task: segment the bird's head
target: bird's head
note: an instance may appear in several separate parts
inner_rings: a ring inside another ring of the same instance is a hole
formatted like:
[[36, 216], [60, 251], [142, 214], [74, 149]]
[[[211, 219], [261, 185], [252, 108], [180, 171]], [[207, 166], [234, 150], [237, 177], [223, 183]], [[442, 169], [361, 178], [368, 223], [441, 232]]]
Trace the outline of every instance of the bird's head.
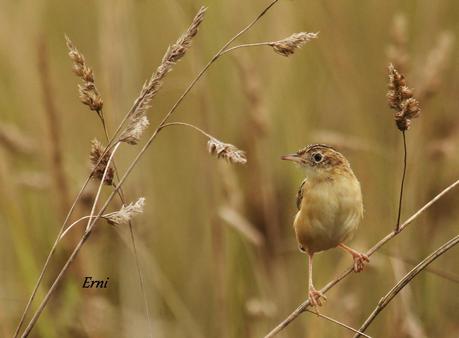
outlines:
[[350, 165], [346, 158], [339, 152], [332, 147], [324, 144], [314, 144], [306, 146], [305, 148], [299, 150], [295, 153], [289, 154], [281, 157], [282, 160], [287, 160], [295, 162], [306, 171], [306, 176], [313, 177], [329, 176], [336, 173], [343, 173], [350, 172]]

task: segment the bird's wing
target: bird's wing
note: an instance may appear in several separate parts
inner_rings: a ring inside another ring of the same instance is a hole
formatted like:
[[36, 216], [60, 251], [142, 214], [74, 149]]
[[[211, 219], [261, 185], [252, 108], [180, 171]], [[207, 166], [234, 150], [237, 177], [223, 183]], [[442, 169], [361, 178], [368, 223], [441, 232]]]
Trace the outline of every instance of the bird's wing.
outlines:
[[301, 206], [302, 199], [303, 199], [304, 192], [303, 192], [305, 181], [306, 183], [306, 178], [301, 184], [299, 189], [297, 193], [296, 204], [298, 210], [300, 210]]

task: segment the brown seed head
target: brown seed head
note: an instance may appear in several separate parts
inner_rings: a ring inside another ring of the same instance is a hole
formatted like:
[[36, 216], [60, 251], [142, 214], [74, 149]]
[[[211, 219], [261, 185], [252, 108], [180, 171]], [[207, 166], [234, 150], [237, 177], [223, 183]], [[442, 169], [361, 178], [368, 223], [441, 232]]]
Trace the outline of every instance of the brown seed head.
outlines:
[[[103, 176], [109, 160], [111, 153], [110, 151], [106, 151], [104, 155], [105, 148], [96, 138], [91, 142], [90, 161], [91, 165], [91, 169], [93, 172], [92, 176], [99, 180], [101, 180]], [[105, 176], [104, 184], [111, 185], [113, 184], [114, 171], [113, 167], [110, 165]]]
[[410, 126], [412, 119], [419, 117], [420, 113], [420, 106], [418, 101], [413, 96], [413, 91], [406, 86], [406, 81], [404, 76], [398, 72], [391, 63], [389, 66], [389, 82], [387, 96], [389, 106], [395, 111], [394, 118], [397, 126], [400, 131], [406, 131]]
[[210, 138], [208, 142], [208, 150], [210, 154], [214, 155], [218, 158], [222, 158], [227, 160], [232, 163], [245, 164], [247, 161], [246, 157], [245, 152], [239, 149], [232, 144], [224, 143], [214, 138]]
[[269, 43], [269, 45], [273, 48], [275, 52], [283, 56], [287, 57], [295, 52], [295, 50], [301, 48], [305, 44], [313, 39], [318, 38], [318, 33], [314, 33], [298, 32], [300, 33], [295, 33], [285, 39]]
[[76, 75], [84, 82], [78, 85], [79, 92], [79, 96], [82, 103], [88, 106], [92, 110], [100, 113], [103, 107], [103, 101], [99, 93], [95, 84], [94, 75], [92, 69], [87, 66], [84, 56], [82, 55], [67, 36], [65, 36], [70, 58], [73, 62], [73, 70]]
[[150, 106], [150, 102], [160, 89], [162, 85], [163, 80], [173, 67], [186, 53], [191, 46], [192, 39], [197, 35], [199, 25], [203, 22], [205, 11], [208, 9], [205, 7], [201, 7], [192, 22], [190, 26], [173, 45], [168, 48], [161, 62], [156, 71], [148, 81], [146, 81], [141, 91], [139, 96], [136, 100], [133, 115], [144, 115]]

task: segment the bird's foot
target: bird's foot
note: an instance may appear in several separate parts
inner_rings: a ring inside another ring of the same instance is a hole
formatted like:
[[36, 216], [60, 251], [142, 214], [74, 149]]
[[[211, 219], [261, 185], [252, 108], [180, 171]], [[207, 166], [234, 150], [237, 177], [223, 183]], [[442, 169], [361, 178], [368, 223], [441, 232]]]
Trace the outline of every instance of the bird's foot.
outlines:
[[327, 301], [327, 297], [321, 292], [317, 290], [313, 287], [310, 287], [308, 293], [308, 297], [310, 305], [312, 305], [315, 309], [317, 313], [319, 313], [318, 308], [320, 306]]
[[366, 263], [369, 263], [369, 257], [366, 255], [362, 253], [356, 251], [351, 253], [354, 261], [354, 265], [353, 268], [355, 272], [359, 272], [363, 271], [364, 267], [365, 267]]

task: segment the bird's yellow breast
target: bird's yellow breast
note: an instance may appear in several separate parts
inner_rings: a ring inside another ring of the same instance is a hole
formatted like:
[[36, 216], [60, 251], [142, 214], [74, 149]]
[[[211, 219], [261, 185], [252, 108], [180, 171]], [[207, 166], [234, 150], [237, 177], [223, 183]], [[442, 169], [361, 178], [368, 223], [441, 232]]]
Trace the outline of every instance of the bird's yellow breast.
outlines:
[[302, 198], [299, 211], [296, 215], [294, 222], [294, 227], [297, 239], [301, 247], [306, 251], [312, 253], [329, 249], [335, 247], [342, 242], [349, 238], [357, 228], [361, 220], [363, 213], [363, 209], [361, 191], [359, 182], [351, 172], [349, 175], [338, 175], [332, 179], [328, 178], [324, 179], [310, 178], [306, 179], [303, 185]]

